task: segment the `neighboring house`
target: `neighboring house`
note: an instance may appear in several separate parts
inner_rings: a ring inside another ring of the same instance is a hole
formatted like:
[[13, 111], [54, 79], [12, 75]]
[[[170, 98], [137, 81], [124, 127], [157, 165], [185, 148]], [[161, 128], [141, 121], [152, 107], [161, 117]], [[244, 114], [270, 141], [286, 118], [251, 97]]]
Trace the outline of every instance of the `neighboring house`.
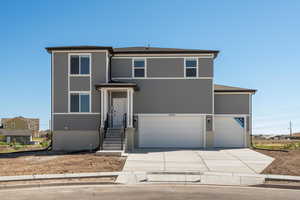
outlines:
[[[53, 150], [76, 150], [96, 148], [104, 149], [121, 149], [123, 142], [129, 151], [135, 148], [200, 148], [223, 147], [249, 147], [252, 128], [252, 96], [256, 90], [214, 84], [214, 62], [219, 52], [211, 50], [200, 50], [146, 47], [115, 48], [98, 46], [67, 46], [63, 47], [50, 47], [45, 49], [51, 54], [52, 72], [52, 112], [51, 116], [53, 135]], [[124, 127], [126, 138], [122, 136]], [[106, 138], [102, 138], [106, 134]]]
[[29, 130], [15, 130], [1, 129], [0, 131], [0, 135], [4, 136], [7, 143], [16, 143], [25, 144], [23, 145], [31, 144], [32, 138], [32, 132]]
[[21, 117], [9, 118], [2, 118], [3, 127], [6, 129], [23, 130], [31, 130], [33, 138], [34, 137], [39, 137], [39, 119], [35, 118], [26, 118], [19, 116]]

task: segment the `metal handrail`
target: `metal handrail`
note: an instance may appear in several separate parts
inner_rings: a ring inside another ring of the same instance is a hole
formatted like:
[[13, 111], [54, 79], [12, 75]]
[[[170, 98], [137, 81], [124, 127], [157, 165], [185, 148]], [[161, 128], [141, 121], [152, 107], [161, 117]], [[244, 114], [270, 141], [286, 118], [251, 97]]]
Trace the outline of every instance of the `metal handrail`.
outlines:
[[123, 150], [123, 145], [125, 138], [125, 134], [127, 126], [127, 115], [126, 112], [123, 116], [123, 129], [121, 135], [121, 150]]
[[[104, 122], [104, 130], [103, 134], [100, 135], [100, 140], [101, 138], [100, 142], [100, 146], [99, 144], [100, 147], [100, 150], [103, 150], [103, 146], [104, 140], [106, 137], [109, 124], [109, 115], [107, 112], [106, 118]], [[100, 132], [101, 125], [99, 128], [99, 134]]]

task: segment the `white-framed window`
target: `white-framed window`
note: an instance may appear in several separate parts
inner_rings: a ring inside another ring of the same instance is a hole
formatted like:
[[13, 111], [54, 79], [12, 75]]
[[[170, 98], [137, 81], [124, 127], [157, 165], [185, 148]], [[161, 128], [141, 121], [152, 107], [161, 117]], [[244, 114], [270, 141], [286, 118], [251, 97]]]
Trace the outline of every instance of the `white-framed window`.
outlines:
[[185, 69], [184, 72], [186, 78], [193, 78], [198, 77], [198, 59], [196, 58], [185, 58], [184, 63], [185, 61], [184, 66]]
[[145, 78], [146, 76], [146, 59], [144, 58], [134, 58], [132, 61], [133, 72], [131, 73], [133, 73], [133, 77], [136, 78]]
[[85, 113], [90, 112], [91, 108], [90, 93], [88, 92], [72, 92], [68, 95], [70, 95], [70, 112], [83, 112]]
[[74, 76], [79, 75], [86, 76], [90, 75], [91, 63], [91, 55], [89, 54], [70, 54], [69, 61], [69, 65], [70, 67], [69, 72], [72, 77], [72, 75]]

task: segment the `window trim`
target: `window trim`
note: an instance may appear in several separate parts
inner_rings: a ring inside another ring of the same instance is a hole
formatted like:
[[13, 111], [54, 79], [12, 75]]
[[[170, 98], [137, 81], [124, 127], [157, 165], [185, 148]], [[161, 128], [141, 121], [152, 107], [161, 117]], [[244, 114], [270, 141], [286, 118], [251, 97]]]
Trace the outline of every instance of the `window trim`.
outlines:
[[[82, 114], [91, 113], [91, 92], [89, 91], [69, 91], [69, 101], [68, 112], [72, 114]], [[71, 109], [71, 95], [74, 94], [78, 94], [79, 96], [79, 112], [72, 112]], [[80, 96], [82, 95], [89, 95], [89, 112], [81, 112], [81, 100]]]
[[[92, 60], [92, 54], [90, 53], [69, 53], [68, 56], [69, 57], [68, 60], [68, 64], [69, 68], [68, 73], [70, 77], [90, 77], [91, 75], [91, 67], [92, 63], [91, 58]], [[82, 56], [88, 56], [89, 58], [89, 74], [80, 74], [81, 70], [81, 64], [80, 57]], [[71, 57], [74, 56], [79, 56], [79, 74], [71, 74]]]
[[[147, 77], [147, 59], [144, 57], [134, 57], [136, 58], [132, 58], [132, 78], [141, 79], [146, 79]], [[144, 77], [135, 77], [135, 69], [144, 69]], [[139, 61], [144, 61], [144, 67], [142, 68], [136, 67], [135, 68], [134, 63], [136, 60]]]
[[[199, 78], [198, 69], [199, 71], [199, 61], [197, 57], [185, 57], [184, 60], [184, 78], [188, 79], [192, 79]], [[196, 76], [190, 77], [186, 76], [186, 70], [188, 69], [196, 69]], [[196, 60], [196, 67], [187, 67], [186, 65], [186, 61], [190, 61], [188, 60]]]

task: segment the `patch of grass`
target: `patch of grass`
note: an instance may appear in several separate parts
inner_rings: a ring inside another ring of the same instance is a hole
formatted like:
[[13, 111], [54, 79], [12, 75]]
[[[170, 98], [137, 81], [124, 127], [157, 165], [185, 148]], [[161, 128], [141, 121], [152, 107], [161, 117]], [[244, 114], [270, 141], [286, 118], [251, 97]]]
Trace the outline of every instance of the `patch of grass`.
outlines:
[[0, 141], [0, 145], [8, 145], [6, 142]]
[[298, 141], [269, 141], [267, 140], [263, 142], [254, 142], [253, 145], [256, 148], [266, 149], [273, 150], [299, 150], [300, 148], [300, 142]]

